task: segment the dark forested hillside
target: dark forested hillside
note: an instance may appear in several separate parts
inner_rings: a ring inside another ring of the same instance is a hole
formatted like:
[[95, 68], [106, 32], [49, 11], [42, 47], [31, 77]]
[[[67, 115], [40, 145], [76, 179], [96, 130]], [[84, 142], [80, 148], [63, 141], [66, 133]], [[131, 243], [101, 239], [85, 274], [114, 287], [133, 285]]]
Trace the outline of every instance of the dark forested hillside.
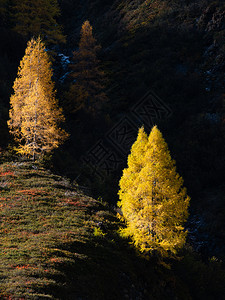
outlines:
[[[205, 186], [222, 183], [223, 165], [223, 97], [224, 79], [223, 60], [224, 8], [222, 2], [198, 1], [116, 1], [112, 3], [103, 1], [87, 2], [61, 1], [62, 19], [67, 35], [68, 43], [72, 49], [76, 49], [79, 39], [80, 24], [88, 17], [93, 25], [95, 35], [98, 41], [102, 45], [101, 58], [102, 66], [108, 77], [107, 91], [110, 99], [105, 114], [110, 127], [128, 112], [130, 108], [138, 102], [146, 92], [153, 91], [170, 108], [172, 115], [170, 119], [162, 118], [158, 121], [166, 130], [170, 144], [179, 162], [180, 167], [190, 182], [190, 187], [194, 193]], [[152, 122], [156, 122], [153, 112]], [[144, 121], [139, 118], [139, 122]]]
[[[42, 38], [51, 59], [57, 99], [65, 117], [65, 122], [61, 127], [69, 134], [66, 142], [57, 149], [48, 153], [42, 157], [42, 163], [56, 173], [67, 177], [85, 188], [85, 192], [96, 199], [100, 197], [109, 204], [110, 208], [115, 208], [118, 198], [118, 182], [127, 163], [127, 157], [137, 136], [138, 129], [143, 125], [148, 135], [155, 124], [159, 127], [176, 162], [177, 170], [182, 176], [190, 198], [189, 218], [186, 227], [189, 232], [187, 239], [189, 245], [198, 257], [186, 256], [180, 265], [176, 265], [177, 276], [191, 285], [192, 267], [199, 258], [204, 261], [219, 265], [225, 257], [224, 239], [225, 235], [225, 188], [224, 183], [225, 161], [225, 112], [224, 105], [225, 83], [225, 5], [223, 0], [114, 0], [83, 0], [33, 1], [21, 0], [22, 5], [18, 7], [18, 1], [10, 0], [0, 0], [0, 162], [18, 159], [15, 150], [17, 146], [8, 131], [7, 122], [9, 118], [10, 98], [20, 62], [24, 55], [27, 43], [32, 36]], [[178, 299], [195, 299], [186, 286], [186, 298], [181, 293], [178, 286]], [[196, 267], [200, 273], [208, 273], [207, 268], [201, 261]], [[189, 271], [188, 280], [182, 270], [182, 263]], [[222, 274], [214, 286], [221, 286]], [[203, 276], [203, 285], [207, 285], [207, 278]], [[169, 295], [167, 299], [175, 299], [174, 293]], [[145, 299], [135, 295], [129, 299]], [[199, 292], [197, 299], [204, 295]], [[179, 286], [179, 281], [173, 284]]]
[[[224, 159], [224, 50], [224, 15], [225, 9], [223, 1], [156, 1], [61, 1], [62, 20], [67, 36], [68, 45], [70, 49], [76, 49], [78, 44], [80, 25], [87, 17], [93, 25], [95, 36], [102, 47], [100, 55], [102, 67], [107, 76], [107, 92], [109, 99], [101, 120], [85, 121], [86, 125], [78, 123], [76, 116], [70, 116], [72, 120], [69, 125], [74, 133], [74, 144], [70, 146], [77, 149], [77, 157], [84, 153], [90, 154], [90, 148], [103, 139], [104, 144], [117, 158], [118, 164], [110, 165], [110, 175], [106, 176], [108, 170], [104, 170], [100, 163], [93, 161], [94, 167], [101, 170], [97, 182], [93, 183], [93, 177], [96, 178], [97, 170], [93, 171], [93, 176], [83, 175], [84, 170], [83, 166], [81, 174], [73, 175], [85, 180], [92, 189], [94, 193], [103, 195], [109, 201], [114, 202], [116, 197], [117, 185], [121, 170], [124, 164], [124, 158], [128, 152], [123, 139], [129, 139], [129, 131], [143, 123], [148, 131], [153, 123], [159, 124], [165, 134], [177, 163], [179, 171], [183, 174], [186, 185], [192, 198], [192, 208], [198, 210], [204, 209], [205, 216], [202, 221], [200, 231], [207, 229], [208, 211], [214, 209], [218, 204], [218, 209], [223, 209], [224, 188], [223, 177], [225, 164]], [[158, 108], [146, 107], [146, 101], [141, 98], [152, 91], [163, 101]], [[216, 204], [205, 205], [207, 193], [214, 194]], [[115, 130], [122, 130], [120, 140], [114, 138]], [[215, 220], [217, 231], [222, 229], [222, 222]], [[216, 233], [210, 228], [210, 234], [214, 237]], [[150, 113], [146, 118], [141, 110]], [[98, 182], [102, 175], [103, 183]], [[86, 174], [91, 174], [89, 168]], [[216, 205], [211, 209], [209, 205]], [[112, 180], [115, 184], [112, 189]], [[210, 246], [215, 250], [216, 246]]]

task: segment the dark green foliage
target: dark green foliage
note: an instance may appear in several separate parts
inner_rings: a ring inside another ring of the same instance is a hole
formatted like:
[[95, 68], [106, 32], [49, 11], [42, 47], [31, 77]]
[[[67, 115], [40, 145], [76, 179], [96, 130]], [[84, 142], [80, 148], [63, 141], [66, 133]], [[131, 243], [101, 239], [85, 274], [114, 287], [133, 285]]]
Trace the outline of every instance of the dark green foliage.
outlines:
[[[75, 1], [60, 1], [63, 18], [69, 41], [79, 41], [79, 27], [85, 19], [89, 19], [94, 29], [96, 38], [102, 46], [102, 60], [105, 72], [109, 79], [107, 88], [109, 99], [107, 110], [112, 126], [129, 111], [130, 107], [139, 101], [147, 91], [152, 90], [171, 108], [173, 115], [169, 120], [155, 120], [156, 124], [162, 122], [167, 132], [167, 138], [177, 160], [178, 170], [182, 169], [186, 183], [191, 178], [189, 193], [195, 193], [200, 188], [206, 184], [205, 173], [198, 164], [197, 156], [213, 165], [213, 159], [214, 143], [219, 143], [218, 147], [224, 147], [220, 125], [210, 128], [213, 141], [209, 146], [209, 150], [205, 151], [205, 146], [199, 141], [194, 128], [198, 126], [200, 114], [202, 124], [207, 113], [217, 113], [220, 119], [221, 110], [219, 106], [222, 101], [212, 107], [210, 103], [216, 97], [220, 97], [222, 90], [207, 92], [208, 82], [205, 77], [204, 72], [210, 69], [213, 65], [208, 65], [207, 70], [205, 64], [208, 59], [204, 54], [205, 50], [214, 41], [211, 33], [206, 37], [205, 30], [200, 25], [210, 1], [115, 1], [111, 3], [99, 0], [94, 2], [84, 1], [82, 5]], [[99, 130], [98, 123], [89, 122], [86, 116], [76, 115], [78, 123], [90, 123], [86, 131], [81, 127], [77, 133], [77, 122], [72, 125], [71, 120], [68, 121], [74, 140], [82, 140], [83, 149], [79, 148], [75, 155], [75, 161], [79, 161], [80, 154], [87, 150], [105, 134], [95, 134]], [[209, 180], [217, 178], [221, 181], [221, 168], [217, 168], [212, 172], [208, 172], [211, 166], [207, 170]], [[201, 130], [202, 139], [208, 137], [207, 131]], [[217, 159], [222, 159], [222, 149]], [[221, 3], [216, 3], [217, 8], [222, 7]], [[212, 19], [213, 14], [210, 14], [208, 22]], [[96, 139], [90, 143], [94, 134]], [[189, 132], [183, 137], [184, 130]], [[70, 152], [74, 153], [75, 145]], [[214, 60], [214, 55], [208, 64]], [[68, 105], [64, 101], [66, 110]], [[187, 151], [188, 155], [181, 155]], [[221, 72], [221, 78], [225, 74]], [[179, 136], [183, 136], [182, 142]], [[111, 187], [107, 186], [106, 191]], [[117, 170], [119, 175], [121, 170]], [[189, 130], [190, 126], [194, 129]], [[217, 74], [213, 77], [217, 78]]]
[[[187, 253], [181, 261], [174, 264], [174, 269], [177, 275], [184, 284], [185, 282], [186, 289], [183, 289], [182, 295], [181, 299], [224, 299], [225, 288], [224, 284], [225, 276], [224, 267], [223, 263], [216, 258], [217, 257], [212, 257], [207, 263], [203, 263], [196, 254]], [[187, 289], [189, 289], [189, 298], [187, 295]]]
[[[6, 147], [9, 140], [9, 136], [7, 126], [8, 115], [9, 105], [9, 98], [12, 91], [12, 85], [16, 75], [16, 71], [18, 66], [19, 60], [24, 50], [23, 48], [25, 44], [23, 42], [18, 36], [18, 35], [3, 27], [0, 27], [0, 41], [1, 39], [0, 48], [0, 147]], [[15, 51], [15, 42], [17, 45], [17, 51]]]
[[12, 18], [14, 26], [14, 30], [29, 40], [33, 37], [41, 36], [43, 40], [45, 40], [48, 45], [53, 45], [65, 42], [65, 36], [63, 35], [61, 26], [58, 24], [57, 19], [60, 15], [60, 11], [57, 0], [42, 0], [32, 1], [24, 0], [19, 2], [13, 0], [12, 5]]
[[71, 77], [73, 80], [70, 87], [69, 91], [67, 94], [68, 101], [67, 106], [67, 111], [73, 113], [82, 109], [84, 111], [94, 116], [99, 114], [103, 106], [107, 99], [107, 97], [104, 91], [104, 72], [100, 70], [99, 66], [100, 62], [97, 57], [97, 55], [101, 47], [97, 45], [96, 40], [93, 35], [92, 28], [88, 20], [83, 23], [81, 30], [81, 35], [79, 45], [79, 49], [73, 53], [73, 60], [71, 66]]

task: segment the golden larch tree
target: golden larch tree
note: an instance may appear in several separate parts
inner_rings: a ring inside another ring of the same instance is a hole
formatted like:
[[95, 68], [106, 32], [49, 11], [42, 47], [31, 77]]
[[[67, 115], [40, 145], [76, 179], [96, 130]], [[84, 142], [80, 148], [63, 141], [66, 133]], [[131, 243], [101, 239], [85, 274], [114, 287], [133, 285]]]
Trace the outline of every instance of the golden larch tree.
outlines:
[[73, 53], [73, 61], [71, 65], [72, 72], [71, 75], [74, 81], [67, 96], [69, 100], [70, 106], [70, 112], [75, 112], [81, 109], [94, 115], [98, 113], [107, 99], [107, 97], [104, 91], [104, 72], [100, 68], [100, 62], [97, 57], [97, 53], [101, 47], [97, 45], [96, 40], [93, 36], [93, 29], [89, 22], [90, 21], [85, 21], [82, 26], [81, 32], [81, 36], [79, 44], [79, 49]]
[[10, 99], [10, 104], [9, 119], [8, 124], [10, 131], [14, 136], [19, 145], [17, 149], [19, 153], [26, 155], [34, 159], [39, 157], [57, 147], [65, 140], [67, 136], [66, 132], [58, 127], [60, 122], [64, 121], [64, 117], [62, 113], [62, 109], [58, 107], [58, 102], [55, 97], [54, 85], [52, 81], [52, 75], [53, 75], [50, 61], [43, 42], [38, 38], [37, 40], [32, 39], [28, 43], [25, 54], [20, 63], [18, 74], [13, 86], [14, 92]]
[[161, 133], [158, 128], [154, 125], [148, 138], [142, 127], [139, 131], [137, 140], [133, 145], [131, 149], [131, 153], [128, 157], [128, 167], [123, 171], [123, 175], [119, 184], [120, 185], [118, 206], [121, 208], [127, 226], [121, 232], [126, 236], [130, 236], [137, 247], [143, 252], [154, 253], [158, 253], [162, 256], [167, 256], [175, 253], [184, 246], [186, 239], [187, 232], [183, 228], [188, 216], [188, 208], [190, 199], [187, 195], [186, 190], [183, 186], [183, 180], [176, 171], [175, 161], [171, 157], [166, 143]]

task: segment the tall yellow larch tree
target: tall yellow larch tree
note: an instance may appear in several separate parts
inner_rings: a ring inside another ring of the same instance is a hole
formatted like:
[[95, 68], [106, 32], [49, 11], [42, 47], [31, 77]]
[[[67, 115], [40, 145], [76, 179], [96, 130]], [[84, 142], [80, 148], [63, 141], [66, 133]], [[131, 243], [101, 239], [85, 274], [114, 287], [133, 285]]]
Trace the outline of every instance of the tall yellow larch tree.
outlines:
[[58, 107], [58, 101], [56, 100], [54, 86], [52, 79], [52, 75], [53, 75], [50, 61], [44, 45], [40, 38], [32, 39], [28, 43], [25, 54], [20, 63], [18, 74], [13, 86], [14, 92], [10, 99], [10, 106], [8, 126], [10, 130], [10, 133], [14, 135], [16, 141], [19, 145], [17, 151], [34, 159], [39, 157], [57, 147], [65, 140], [67, 136], [66, 132], [58, 127], [60, 123], [64, 121], [64, 117], [62, 113], [62, 109]]
[[190, 199], [187, 195], [186, 190], [183, 186], [183, 180], [176, 171], [175, 161], [171, 157], [166, 143], [161, 133], [158, 128], [154, 125], [148, 138], [144, 132], [143, 128], [139, 130], [138, 138], [132, 147], [131, 152], [128, 158], [128, 167], [123, 171], [123, 175], [120, 181], [120, 186], [119, 195], [120, 201], [117, 203], [122, 210], [123, 216], [126, 222], [126, 226], [122, 231], [125, 236], [130, 236], [135, 244], [142, 252], [153, 253], [158, 253], [162, 256], [167, 256], [175, 253], [184, 246], [187, 233], [184, 228], [184, 224], [188, 216], [188, 208]]
[[73, 79], [73, 82], [68, 93], [67, 98], [69, 99], [70, 109], [71, 112], [75, 112], [81, 109], [95, 116], [102, 108], [103, 104], [107, 101], [107, 97], [104, 91], [104, 72], [100, 68], [100, 62], [97, 57], [97, 52], [101, 49], [100, 45], [97, 45], [96, 40], [93, 36], [93, 29], [88, 20], [83, 23], [81, 30], [81, 36], [79, 44], [79, 49], [73, 53], [73, 61], [71, 65], [72, 70], [71, 75]]

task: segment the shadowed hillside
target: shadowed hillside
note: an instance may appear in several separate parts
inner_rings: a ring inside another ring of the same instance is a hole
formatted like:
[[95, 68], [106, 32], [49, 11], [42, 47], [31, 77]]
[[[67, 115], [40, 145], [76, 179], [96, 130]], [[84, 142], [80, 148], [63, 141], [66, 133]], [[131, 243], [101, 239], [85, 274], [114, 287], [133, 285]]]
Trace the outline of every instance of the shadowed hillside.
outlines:
[[97, 201], [83, 194], [77, 186], [71, 185], [67, 179], [54, 175], [35, 163], [17, 162], [1, 164], [0, 169], [0, 242], [1, 246], [0, 253], [0, 295], [1, 299], [136, 299], [199, 299], [203, 297], [208, 300], [215, 294], [219, 300], [223, 298], [225, 275], [221, 264], [217, 259], [212, 259], [205, 264], [199, 260], [198, 256], [187, 249], [183, 253], [181, 260], [168, 260], [162, 263], [159, 259], [141, 256], [129, 246], [128, 241], [121, 239], [116, 232], [120, 223], [101, 201]]

